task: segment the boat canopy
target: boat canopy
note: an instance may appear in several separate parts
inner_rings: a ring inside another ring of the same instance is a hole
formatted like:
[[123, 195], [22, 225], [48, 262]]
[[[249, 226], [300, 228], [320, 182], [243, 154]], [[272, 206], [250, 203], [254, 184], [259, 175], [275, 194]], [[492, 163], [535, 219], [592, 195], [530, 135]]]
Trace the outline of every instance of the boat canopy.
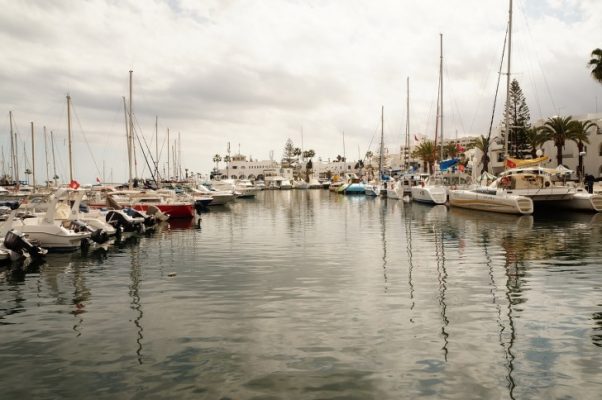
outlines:
[[505, 164], [506, 168], [520, 168], [534, 166], [538, 165], [545, 162], [549, 161], [549, 157], [544, 156], [533, 159], [519, 159], [508, 157], [506, 157]]

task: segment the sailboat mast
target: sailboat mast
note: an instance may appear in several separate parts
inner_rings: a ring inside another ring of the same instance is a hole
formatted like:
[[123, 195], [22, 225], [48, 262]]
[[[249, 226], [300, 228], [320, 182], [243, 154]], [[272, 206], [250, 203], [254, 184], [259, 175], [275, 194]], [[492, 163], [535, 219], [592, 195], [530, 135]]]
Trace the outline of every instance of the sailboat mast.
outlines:
[[35, 140], [34, 129], [34, 124], [32, 120], [31, 125], [31, 141], [32, 161], [32, 172], [33, 192], [35, 193], [36, 189], [35, 168], [35, 145], [34, 138]]
[[128, 184], [130, 191], [132, 188], [132, 165], [131, 144], [129, 130], [128, 115], [127, 110], [126, 99], [124, 95], [123, 100], [124, 112], [125, 124], [126, 136], [128, 156]]
[[13, 136], [13, 134], [12, 111], [9, 111], [10, 136], [11, 138], [11, 168], [12, 176], [14, 180], [15, 183], [18, 183], [18, 174], [15, 159], [16, 161], [15, 150], [16, 144], [14, 139], [16, 139], [17, 138]]
[[508, 46], [507, 69], [507, 81], [506, 96], [505, 119], [505, 123], [506, 131], [504, 143], [504, 154], [506, 158], [508, 155], [508, 151], [510, 131], [509, 118], [510, 95], [511, 75], [510, 73], [511, 69], [511, 47], [512, 25], [512, 0], [509, 0], [509, 11], [508, 34]]
[[440, 97], [440, 108], [439, 106], [440, 114], [440, 123], [439, 128], [440, 126], [441, 150], [441, 160], [443, 160], [443, 151], [444, 145], [443, 140], [444, 136], [443, 119], [443, 36], [444, 35], [440, 34]]
[[378, 181], [380, 181], [382, 177], [383, 159], [384, 145], [383, 141], [384, 137], [384, 106], [385, 105], [381, 106], [381, 136], [380, 147], [379, 168], [379, 174]]
[[170, 131], [168, 127], [167, 130], [167, 178], [169, 181], [171, 173], [170, 166], [170, 154], [171, 150], [170, 137]]
[[[129, 114], [128, 112], [129, 118], [129, 132], [128, 136], [130, 153], [130, 182], [131, 180], [131, 171], [132, 167], [131, 165], [133, 157], [135, 160], [135, 154], [134, 137], [133, 139], [134, 132], [133, 128], [132, 109], [133, 104], [132, 103], [132, 88], [133, 72], [131, 69], [129, 72]], [[136, 173], [137, 176], [137, 170]]]
[[48, 153], [47, 144], [48, 146], [47, 139], [47, 133], [46, 126], [43, 127], [44, 137], [44, 142], [45, 158], [46, 182], [46, 186], [49, 186], [49, 168]]
[[158, 185], [159, 177], [159, 161], [158, 140], [158, 116], [156, 116], [155, 133], [155, 178]]
[[67, 101], [67, 111], [68, 125], [67, 123], [68, 129], [68, 148], [69, 168], [69, 172], [70, 182], [73, 181], [72, 157], [72, 151], [71, 128], [71, 99], [70, 95], [66, 95]]
[[50, 132], [51, 138], [52, 155], [53, 165], [53, 174], [54, 172], [53, 179], [56, 187], [57, 182], [57, 178], [55, 158], [54, 144], [54, 140], [53, 131]]
[[409, 166], [409, 156], [408, 152], [410, 151], [410, 118], [409, 87], [409, 77], [407, 77], [406, 82], [406, 134], [405, 138], [404, 161], [404, 168], [407, 170]]

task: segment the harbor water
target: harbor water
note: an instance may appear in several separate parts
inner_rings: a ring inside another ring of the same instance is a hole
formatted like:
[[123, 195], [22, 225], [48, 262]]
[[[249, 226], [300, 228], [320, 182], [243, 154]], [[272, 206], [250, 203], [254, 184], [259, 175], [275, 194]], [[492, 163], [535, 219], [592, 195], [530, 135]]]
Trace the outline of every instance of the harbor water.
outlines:
[[602, 390], [602, 216], [585, 213], [555, 213], [519, 217], [435, 207], [376, 198], [337, 195], [324, 190], [269, 192], [203, 213], [201, 224], [177, 221], [151, 235], [133, 239], [87, 254], [52, 254], [40, 265], [31, 265], [24, 269], [4, 268], [0, 277], [0, 371], [3, 399], [87, 398], [102, 399], [392, 399], [409, 398], [464, 399], [472, 398], [509, 399], [557, 398], [598, 399]]

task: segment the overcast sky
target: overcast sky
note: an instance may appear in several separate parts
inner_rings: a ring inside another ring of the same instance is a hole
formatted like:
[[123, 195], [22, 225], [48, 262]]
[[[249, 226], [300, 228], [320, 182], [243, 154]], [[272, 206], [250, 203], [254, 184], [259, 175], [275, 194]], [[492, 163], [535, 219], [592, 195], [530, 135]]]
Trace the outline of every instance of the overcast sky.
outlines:
[[[30, 159], [30, 121], [35, 123], [37, 180], [45, 178], [42, 126], [54, 132], [58, 175], [68, 176], [66, 142], [67, 120], [65, 95], [71, 94], [74, 109], [73, 124], [75, 177], [82, 182], [93, 182], [101, 173], [104, 160], [106, 180], [122, 181], [127, 178], [127, 157], [122, 96], [128, 96], [128, 70], [134, 70], [133, 105], [138, 128], [154, 152], [155, 116], [159, 117], [158, 127], [162, 166], [167, 162], [166, 133], [169, 127], [174, 139], [181, 132], [183, 168], [208, 174], [214, 153], [225, 154], [230, 141], [233, 154], [239, 151], [258, 159], [280, 158], [287, 138], [305, 149], [314, 149], [321, 159], [335, 158], [339, 153], [353, 159], [378, 146], [381, 104], [385, 111], [385, 144], [392, 152], [402, 144], [406, 118], [406, 77], [410, 77], [410, 134], [434, 135], [439, 60], [439, 34], [443, 33], [444, 93], [444, 130], [446, 137], [486, 134], [491, 116], [496, 80], [508, 17], [507, 0], [279, 1], [140, 0], [40, 1], [0, 0], [0, 41], [3, 50], [0, 59], [0, 102], [4, 117], [0, 125], [5, 158], [10, 148], [8, 111], [13, 111], [22, 159], [24, 143]], [[602, 0], [514, 0], [512, 71], [523, 89], [534, 120], [555, 115], [577, 115], [602, 111], [602, 85], [593, 82], [586, 65], [593, 48], [602, 47]], [[139, 153], [138, 168], [141, 173], [145, 162]]]

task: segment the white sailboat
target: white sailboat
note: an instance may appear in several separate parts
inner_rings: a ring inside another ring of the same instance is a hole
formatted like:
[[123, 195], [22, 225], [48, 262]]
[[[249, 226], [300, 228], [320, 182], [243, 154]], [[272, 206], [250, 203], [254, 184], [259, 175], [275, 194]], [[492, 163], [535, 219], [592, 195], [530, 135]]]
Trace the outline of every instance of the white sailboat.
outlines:
[[368, 196], [379, 196], [381, 192], [382, 186], [383, 163], [384, 147], [384, 105], [381, 108], [381, 134], [379, 156], [379, 165], [378, 176], [375, 180], [364, 185], [364, 193]]

